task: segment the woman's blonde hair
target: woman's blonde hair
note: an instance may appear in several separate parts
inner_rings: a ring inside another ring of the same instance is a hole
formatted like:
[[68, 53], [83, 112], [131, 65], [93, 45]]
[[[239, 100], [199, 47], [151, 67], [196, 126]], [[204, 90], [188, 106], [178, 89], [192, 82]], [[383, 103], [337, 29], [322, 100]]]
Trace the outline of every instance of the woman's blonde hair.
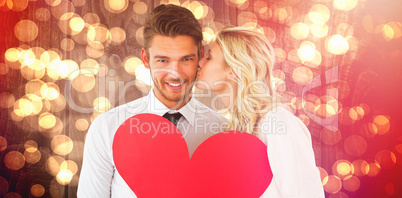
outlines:
[[272, 73], [275, 57], [272, 45], [264, 35], [254, 30], [243, 27], [228, 27], [217, 33], [215, 41], [222, 49], [225, 61], [232, 74], [237, 85], [235, 92], [234, 102], [230, 110], [231, 114], [229, 125], [227, 130], [233, 130], [244, 131], [252, 134], [257, 135], [259, 122], [262, 117], [275, 106], [278, 100], [273, 88], [272, 81], [273, 80]]

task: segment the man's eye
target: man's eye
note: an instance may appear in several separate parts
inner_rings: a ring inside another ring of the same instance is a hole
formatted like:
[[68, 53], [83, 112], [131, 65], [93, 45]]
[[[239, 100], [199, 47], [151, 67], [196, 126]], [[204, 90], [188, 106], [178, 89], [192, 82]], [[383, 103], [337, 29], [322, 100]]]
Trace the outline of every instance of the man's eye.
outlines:
[[184, 58], [183, 61], [192, 61], [194, 59], [190, 58]]
[[161, 59], [162, 60], [157, 60], [157, 62], [166, 63], [169, 61], [165, 60]]

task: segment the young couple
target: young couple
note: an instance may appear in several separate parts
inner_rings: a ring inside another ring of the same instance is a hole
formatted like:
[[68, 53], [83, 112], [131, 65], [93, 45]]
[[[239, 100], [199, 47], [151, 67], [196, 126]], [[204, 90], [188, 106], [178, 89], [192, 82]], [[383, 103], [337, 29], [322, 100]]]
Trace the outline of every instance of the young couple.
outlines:
[[[182, 7], [171, 5], [161, 5], [156, 7], [149, 17], [144, 29], [144, 47], [142, 51], [142, 59], [145, 66], [150, 69], [154, 85], [149, 95], [118, 107], [99, 116], [92, 124], [87, 134], [84, 151], [84, 158], [78, 188], [78, 197], [136, 197], [114, 167], [112, 146], [114, 135], [119, 125], [132, 116], [141, 113], [151, 113], [164, 116], [168, 113], [179, 115], [177, 125], [180, 131], [187, 130], [184, 136], [191, 156], [197, 147], [210, 136], [222, 131], [235, 130], [247, 132], [256, 136], [267, 145], [267, 151], [273, 176], [272, 182], [266, 190], [262, 197], [324, 197], [324, 194], [319, 172], [316, 165], [309, 131], [304, 124], [277, 101], [271, 82], [275, 56], [271, 45], [265, 36], [253, 30], [241, 27], [229, 27], [218, 32], [205, 55], [202, 43], [202, 31], [201, 26], [190, 11]], [[224, 125], [227, 121], [220, 115], [199, 102], [192, 97], [192, 88], [194, 84], [200, 89], [211, 90], [219, 94], [226, 94], [222, 101], [232, 113], [228, 124]], [[199, 124], [200, 119], [205, 124], [216, 123], [220, 128], [206, 128]], [[279, 123], [284, 127], [278, 131], [274, 125]]]

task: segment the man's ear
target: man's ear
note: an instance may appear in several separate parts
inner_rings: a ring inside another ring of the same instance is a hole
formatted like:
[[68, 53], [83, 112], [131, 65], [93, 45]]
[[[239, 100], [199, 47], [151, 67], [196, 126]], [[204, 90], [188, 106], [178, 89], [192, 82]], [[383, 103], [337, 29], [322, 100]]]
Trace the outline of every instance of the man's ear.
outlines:
[[200, 51], [200, 55], [199, 60], [201, 60], [204, 56], [204, 47], [202, 44]]
[[150, 68], [146, 52], [145, 48], [142, 48], [141, 53], [142, 62], [143, 62], [145, 68], [150, 69]]

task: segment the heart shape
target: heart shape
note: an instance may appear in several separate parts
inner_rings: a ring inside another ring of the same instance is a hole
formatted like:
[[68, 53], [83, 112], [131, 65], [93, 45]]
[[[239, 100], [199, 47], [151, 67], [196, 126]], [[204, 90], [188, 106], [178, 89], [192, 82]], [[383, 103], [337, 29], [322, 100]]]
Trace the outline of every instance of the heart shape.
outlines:
[[269, 164], [267, 153], [267, 146], [255, 136], [244, 132], [236, 131], [221, 132], [210, 137], [201, 144], [200, 143], [190, 160], [187, 145], [181, 133], [176, 126], [163, 117], [153, 114], [138, 114], [126, 120], [117, 130], [113, 142], [113, 158], [117, 170], [125, 181], [138, 197], [211, 197], [260, 197], [267, 188], [272, 179], [272, 173]]

